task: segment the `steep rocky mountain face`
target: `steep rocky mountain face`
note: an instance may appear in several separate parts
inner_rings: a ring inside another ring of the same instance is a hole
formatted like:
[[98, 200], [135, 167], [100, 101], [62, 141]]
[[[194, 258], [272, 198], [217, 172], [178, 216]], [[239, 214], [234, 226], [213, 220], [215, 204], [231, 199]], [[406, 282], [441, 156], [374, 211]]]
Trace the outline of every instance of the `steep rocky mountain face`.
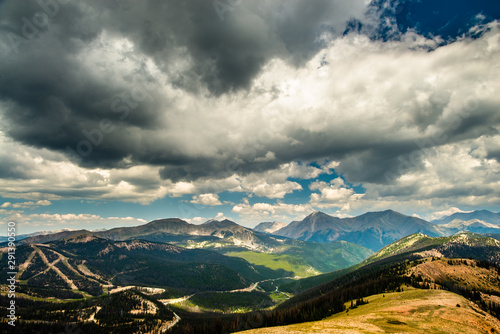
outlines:
[[278, 230], [288, 225], [286, 224], [288, 223], [280, 222], [262, 222], [252, 229], [255, 230], [253, 231], [264, 233], [273, 233]]
[[460, 212], [431, 221], [432, 223], [440, 225], [449, 224], [455, 220], [466, 221], [476, 220], [495, 225], [500, 225], [500, 213], [497, 213], [486, 210], [476, 210], [478, 211], [466, 212]]
[[306, 241], [325, 242], [338, 240], [338, 237], [344, 232], [346, 227], [340, 218], [334, 217], [321, 212], [315, 212], [300, 221], [295, 221], [275, 232], [273, 234]]
[[351, 218], [340, 218], [331, 216], [321, 212], [316, 212], [308, 216], [302, 221], [291, 223], [285, 227], [273, 233], [274, 234], [307, 241], [326, 242], [341, 240], [357, 244], [370, 249], [376, 251], [392, 242], [410, 234], [419, 232], [432, 236], [438, 236], [443, 234], [437, 229], [435, 225], [419, 218], [407, 216], [390, 210], [380, 212], [370, 212], [363, 215]]

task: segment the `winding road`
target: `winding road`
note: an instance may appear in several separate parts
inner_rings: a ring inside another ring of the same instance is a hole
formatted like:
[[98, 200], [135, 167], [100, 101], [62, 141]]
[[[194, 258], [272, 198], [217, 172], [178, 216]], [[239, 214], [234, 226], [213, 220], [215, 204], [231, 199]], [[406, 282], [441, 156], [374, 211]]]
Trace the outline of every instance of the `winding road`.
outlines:
[[[257, 289], [259, 284], [265, 282], [274, 281], [282, 279], [294, 279], [294, 277], [282, 277], [280, 278], [263, 280], [252, 284], [249, 287], [241, 289], [222, 291], [214, 291], [217, 293], [224, 293], [245, 292], [249, 292], [253, 291]], [[175, 299], [163, 299], [159, 301], [166, 305], [171, 304], [179, 303], [187, 300], [191, 298], [194, 294], [190, 295]], [[163, 333], [177, 324], [181, 319], [175, 312], [173, 312], [175, 317], [174, 321], [168, 323], [168, 325], [159, 331]], [[289, 298], [293, 297], [286, 293], [282, 292]], [[277, 286], [276, 288], [276, 292], [279, 292]]]

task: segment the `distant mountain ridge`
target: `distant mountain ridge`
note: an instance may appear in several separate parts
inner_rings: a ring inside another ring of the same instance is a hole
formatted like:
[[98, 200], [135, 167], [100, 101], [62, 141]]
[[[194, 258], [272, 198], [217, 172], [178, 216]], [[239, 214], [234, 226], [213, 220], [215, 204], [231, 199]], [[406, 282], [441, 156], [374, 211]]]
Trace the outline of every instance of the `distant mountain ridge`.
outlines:
[[281, 247], [283, 238], [260, 233], [239, 225], [229, 220], [212, 220], [200, 225], [191, 224], [179, 218], [170, 218], [152, 221], [146, 224], [132, 227], [121, 227], [103, 231], [90, 232], [85, 230], [67, 231], [45, 235], [38, 235], [18, 241], [20, 244], [31, 243], [44, 243], [56, 241], [62, 238], [67, 238], [85, 232], [91, 233], [94, 236], [117, 241], [122, 241], [132, 239], [142, 239], [157, 242], [176, 242], [191, 239], [197, 242], [206, 242], [217, 243], [218, 241], [235, 246], [241, 246], [250, 249], [269, 251], [276, 247]]
[[293, 222], [273, 234], [306, 241], [327, 242], [341, 240], [357, 244], [375, 251], [403, 237], [411, 234], [420, 232], [432, 236], [439, 236], [443, 233], [437, 229], [436, 225], [419, 218], [407, 216], [391, 210], [379, 212], [369, 212], [359, 216], [350, 218], [340, 218], [332, 216], [322, 212], [315, 212], [305, 218], [301, 221]]
[[497, 225], [485, 222], [478, 219], [474, 219], [466, 221], [458, 219], [454, 219], [454, 220], [446, 224], [440, 225], [438, 227], [443, 233], [445, 235], [451, 235], [457, 233], [461, 231], [466, 231], [475, 233], [490, 234], [500, 234], [500, 225]]
[[438, 225], [442, 225], [450, 223], [455, 220], [469, 221], [472, 220], [479, 220], [491, 224], [500, 225], [500, 213], [497, 213], [486, 210], [476, 210], [478, 211], [466, 212], [459, 212], [433, 220], [430, 222]]

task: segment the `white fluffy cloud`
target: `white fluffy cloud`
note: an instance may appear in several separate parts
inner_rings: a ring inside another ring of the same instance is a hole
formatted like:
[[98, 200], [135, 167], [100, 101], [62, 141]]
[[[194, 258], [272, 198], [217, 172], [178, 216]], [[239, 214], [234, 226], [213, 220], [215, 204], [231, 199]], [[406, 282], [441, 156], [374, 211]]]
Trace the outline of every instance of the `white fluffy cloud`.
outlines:
[[135, 226], [147, 223], [144, 219], [129, 217], [103, 217], [99, 215], [89, 214], [51, 214], [47, 213], [39, 214], [28, 214], [21, 211], [13, 210], [0, 210], [0, 214], [6, 218], [0, 224], [0, 229], [7, 231], [7, 221], [12, 221], [16, 222], [16, 234], [26, 234], [38, 231], [50, 231], [59, 230], [64, 228], [69, 229], [83, 229], [92, 230], [106, 228], [106, 229], [123, 226]]
[[250, 204], [248, 199], [244, 199], [242, 203], [233, 206], [232, 211], [242, 217], [246, 222], [255, 223], [267, 220], [278, 220], [301, 219], [308, 215], [314, 209], [308, 204], [300, 205], [290, 204], [279, 202], [275, 204], [261, 203]]
[[351, 188], [347, 186], [342, 178], [336, 178], [328, 183], [324, 182], [312, 182], [309, 187], [311, 191], [319, 191], [319, 193], [312, 193], [310, 197], [310, 203], [313, 207], [322, 208], [320, 209], [336, 207], [341, 208], [341, 211], [347, 211], [352, 203], [360, 199], [365, 195], [361, 194], [358, 194]]
[[46, 200], [40, 200], [36, 202], [29, 201], [29, 202], [16, 203], [6, 202], [0, 205], [0, 208], [10, 208], [19, 209], [36, 208], [42, 206], [48, 206], [52, 204], [50, 201]]
[[218, 195], [209, 193], [210, 194], [206, 194], [196, 195], [192, 197], [193, 199], [189, 203], [198, 204], [212, 206], [218, 206], [223, 204], [220, 200]]

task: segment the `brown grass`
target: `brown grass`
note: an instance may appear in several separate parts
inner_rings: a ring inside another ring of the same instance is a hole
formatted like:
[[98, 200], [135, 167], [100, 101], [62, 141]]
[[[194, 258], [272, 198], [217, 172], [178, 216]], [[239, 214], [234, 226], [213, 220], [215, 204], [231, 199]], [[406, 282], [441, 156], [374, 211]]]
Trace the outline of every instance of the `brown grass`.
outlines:
[[335, 315], [321, 321], [298, 324], [288, 326], [258, 329], [242, 332], [247, 334], [322, 333], [420, 333], [424, 334], [443, 333], [466, 333], [470, 334], [489, 333], [492, 328], [496, 333], [500, 333], [500, 322], [496, 319], [480, 310], [478, 306], [460, 296], [453, 293], [441, 290], [420, 290], [412, 289], [402, 292], [368, 297], [369, 303], [352, 310]]

